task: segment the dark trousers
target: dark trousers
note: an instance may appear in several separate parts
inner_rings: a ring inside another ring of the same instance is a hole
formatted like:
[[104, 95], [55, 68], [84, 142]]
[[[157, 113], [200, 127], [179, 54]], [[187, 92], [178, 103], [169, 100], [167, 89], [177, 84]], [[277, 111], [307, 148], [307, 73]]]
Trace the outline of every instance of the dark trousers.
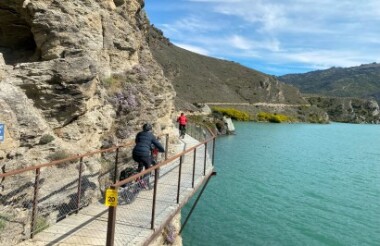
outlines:
[[186, 131], [186, 125], [184, 125], [180, 124], [179, 127], [180, 134], [181, 133], [185, 133]]
[[150, 167], [151, 167], [152, 159], [150, 155], [143, 155], [145, 156], [133, 154], [133, 159], [138, 163], [138, 167], [137, 171], [140, 172], [142, 171], [144, 167], [147, 169]]

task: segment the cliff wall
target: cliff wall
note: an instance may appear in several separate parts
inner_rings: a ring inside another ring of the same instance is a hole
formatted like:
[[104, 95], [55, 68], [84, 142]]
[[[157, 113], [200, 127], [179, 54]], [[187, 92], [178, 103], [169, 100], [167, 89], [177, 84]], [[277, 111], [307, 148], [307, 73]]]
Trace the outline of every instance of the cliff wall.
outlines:
[[[0, 143], [0, 172], [4, 173], [16, 169], [47, 162], [73, 155], [130, 141], [145, 122], [152, 122], [156, 134], [171, 132], [173, 128], [172, 117], [175, 93], [173, 87], [164, 76], [162, 69], [153, 58], [146, 40], [148, 32], [149, 22], [143, 8], [145, 3], [141, 0], [95, 0], [71, 1], [49, 0], [14, 0], [0, 2], [0, 123], [5, 123], [5, 141]], [[22, 179], [4, 178], [0, 180], [0, 194], [4, 199], [0, 200], [1, 214], [11, 219], [8, 228], [1, 231], [0, 244], [19, 241], [28, 234], [28, 221], [30, 210], [30, 198], [27, 194], [28, 190], [17, 188], [34, 183], [34, 174], [29, 172], [22, 175]], [[59, 185], [70, 183], [77, 177], [77, 171], [74, 166], [62, 168], [54, 168], [45, 173], [51, 178], [44, 180], [44, 185], [51, 188], [40, 190], [40, 196], [49, 196], [50, 189], [62, 191], [61, 198], [70, 203], [70, 199]], [[102, 173], [104, 163], [97, 157], [87, 163], [86, 173]], [[90, 188], [83, 195], [83, 200], [88, 201], [100, 199], [99, 189]], [[47, 220], [57, 217], [56, 214], [44, 215], [48, 209], [40, 207], [40, 213]], [[54, 208], [54, 213], [59, 213], [59, 200], [56, 204], [45, 205]], [[90, 176], [90, 184], [99, 185], [97, 176]]]
[[[75, 154], [117, 143], [133, 138], [144, 122], [155, 122], [154, 127], [157, 133], [170, 130], [175, 92], [172, 86], [164, 76], [162, 71], [153, 58], [146, 41], [149, 23], [143, 8], [145, 3], [140, 0], [98, 0], [90, 1], [14, 0], [16, 1], [0, 1], [0, 121], [6, 125], [4, 143], [0, 144], [0, 160], [2, 172], [33, 164], [49, 161], [48, 156], [58, 150], [64, 150], [71, 154]], [[54, 140], [46, 144], [40, 139], [44, 136], [51, 136]]]
[[307, 99], [311, 104], [320, 108], [326, 110], [331, 120], [336, 122], [351, 123], [359, 123], [380, 124], [380, 112], [378, 103], [374, 100], [368, 99], [351, 98], [333, 97], [328, 97], [315, 96], [311, 97], [307, 97]]

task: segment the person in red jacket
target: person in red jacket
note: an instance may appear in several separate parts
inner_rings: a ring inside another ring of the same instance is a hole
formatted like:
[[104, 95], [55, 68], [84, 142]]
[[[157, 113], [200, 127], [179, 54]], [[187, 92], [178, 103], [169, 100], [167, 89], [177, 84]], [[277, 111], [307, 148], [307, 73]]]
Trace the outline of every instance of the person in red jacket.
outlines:
[[186, 129], [187, 119], [185, 115], [183, 114], [185, 113], [181, 113], [181, 114], [177, 119], [178, 124], [179, 122], [179, 127], [180, 137], [184, 138], [185, 137]]

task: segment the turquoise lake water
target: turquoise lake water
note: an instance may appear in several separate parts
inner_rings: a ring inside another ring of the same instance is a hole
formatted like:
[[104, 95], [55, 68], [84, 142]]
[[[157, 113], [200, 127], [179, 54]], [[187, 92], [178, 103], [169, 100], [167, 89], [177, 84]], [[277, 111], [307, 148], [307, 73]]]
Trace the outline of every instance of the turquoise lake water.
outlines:
[[[330, 124], [326, 125], [302, 124], [267, 124], [234, 122], [237, 135], [217, 138], [215, 165], [217, 176], [213, 177], [182, 233], [184, 246], [193, 245], [290, 245], [380, 245], [380, 125]], [[183, 209], [182, 216], [183, 221], [194, 199]]]

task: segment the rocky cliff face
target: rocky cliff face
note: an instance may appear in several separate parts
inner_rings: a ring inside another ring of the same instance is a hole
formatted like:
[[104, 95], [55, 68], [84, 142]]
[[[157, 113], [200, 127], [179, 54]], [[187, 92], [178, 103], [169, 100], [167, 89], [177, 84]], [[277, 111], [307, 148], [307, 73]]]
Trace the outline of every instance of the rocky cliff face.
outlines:
[[[5, 123], [5, 141], [0, 143], [0, 172], [3, 173], [20, 168], [43, 163], [100, 148], [122, 143], [133, 138], [144, 122], [154, 122], [154, 129], [157, 134], [171, 131], [173, 106], [175, 94], [173, 87], [164, 76], [162, 70], [153, 58], [146, 42], [149, 22], [143, 9], [145, 3], [141, 0], [89, 0], [77, 1], [43, 0], [13, 0], [0, 2], [0, 123]], [[31, 198], [30, 193], [34, 178], [34, 172], [28, 172], [16, 177], [0, 179], [0, 214], [7, 217], [6, 226], [0, 233], [0, 244], [9, 242], [12, 237], [13, 243], [28, 237], [30, 228]], [[62, 208], [72, 203], [69, 186], [77, 181], [78, 171], [75, 164], [43, 171], [41, 182], [45, 185], [39, 191], [40, 197], [50, 197], [54, 194], [59, 195], [59, 199], [39, 204], [39, 216], [48, 223], [59, 218]], [[108, 167], [104, 158], [86, 159], [82, 182], [88, 187], [83, 190], [83, 203], [86, 204], [101, 197], [100, 193], [108, 176], [101, 175]], [[2, 225], [5, 217], [0, 217]]]
[[324, 97], [314, 96], [316, 97], [308, 97], [307, 99], [311, 104], [316, 106], [322, 109], [326, 110], [331, 120], [336, 122], [353, 123], [361, 123], [380, 124], [380, 112], [378, 103], [374, 100], [361, 99], [355, 98]]
[[86, 1], [26, 0], [0, 1], [0, 122], [6, 125], [4, 143], [0, 144], [0, 167], [3, 172], [29, 165], [49, 161], [48, 156], [58, 150], [64, 150], [71, 154], [80, 153], [106, 145], [116, 144], [133, 137], [145, 121], [155, 122], [155, 131], [170, 130], [175, 93], [172, 86], [164, 76], [162, 70], [153, 59], [146, 41], [149, 23], [143, 9], [144, 5], [143, 0], [102, 0]]

